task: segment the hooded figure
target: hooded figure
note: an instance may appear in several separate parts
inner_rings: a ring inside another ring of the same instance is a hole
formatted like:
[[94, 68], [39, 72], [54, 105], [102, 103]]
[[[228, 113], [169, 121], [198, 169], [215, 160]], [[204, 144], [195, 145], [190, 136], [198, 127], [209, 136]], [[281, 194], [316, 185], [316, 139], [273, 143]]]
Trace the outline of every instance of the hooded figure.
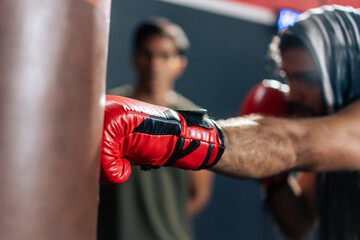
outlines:
[[[346, 106], [360, 97], [360, 10], [350, 7], [334, 6], [325, 6], [307, 11], [300, 16], [299, 21], [285, 30], [280, 37], [282, 41], [288, 37], [294, 37], [300, 40], [301, 44], [308, 50], [313, 57], [319, 74], [318, 83], [321, 84], [324, 99], [327, 106], [327, 114], [333, 113]], [[334, 172], [330, 173], [319, 174], [317, 181], [317, 192], [318, 210], [320, 222], [320, 238], [328, 240], [335, 239], [360, 239], [360, 176], [358, 172]]]
[[300, 39], [313, 56], [322, 80], [322, 86], [325, 100], [327, 104], [329, 113], [336, 111], [347, 105], [360, 97], [360, 10], [351, 7], [347, 7], [332, 5], [309, 10], [301, 15], [298, 22], [286, 30], [283, 35], [292, 34]]

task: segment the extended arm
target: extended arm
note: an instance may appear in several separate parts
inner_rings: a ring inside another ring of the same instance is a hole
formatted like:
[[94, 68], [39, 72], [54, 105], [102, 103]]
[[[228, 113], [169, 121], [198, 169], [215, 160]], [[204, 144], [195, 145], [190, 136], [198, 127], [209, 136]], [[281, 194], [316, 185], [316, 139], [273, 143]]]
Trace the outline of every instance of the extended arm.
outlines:
[[[150, 167], [169, 166], [192, 170], [197, 169], [209, 168], [219, 173], [241, 178], [260, 178], [273, 175], [291, 169], [318, 171], [345, 170], [360, 170], [360, 100], [354, 103], [335, 114], [325, 117], [301, 119], [299, 120], [259, 116], [240, 117], [220, 121], [216, 124], [201, 113], [189, 113], [185, 112], [177, 113], [172, 110], [130, 99], [112, 96], [108, 96], [105, 115], [101, 161], [103, 179], [112, 182], [124, 182], [130, 176], [129, 165], [141, 165]], [[227, 147], [223, 155], [221, 154], [225, 148], [225, 141]], [[221, 131], [217, 125], [221, 125]]]
[[222, 127], [227, 144], [227, 148], [219, 162], [212, 169], [216, 172], [240, 178], [259, 178], [276, 174], [282, 171], [293, 169], [316, 171], [345, 170], [360, 170], [360, 102], [359, 100], [335, 114], [325, 117], [302, 119], [283, 119], [279, 118], [256, 116], [242, 117], [218, 121], [218, 124]]

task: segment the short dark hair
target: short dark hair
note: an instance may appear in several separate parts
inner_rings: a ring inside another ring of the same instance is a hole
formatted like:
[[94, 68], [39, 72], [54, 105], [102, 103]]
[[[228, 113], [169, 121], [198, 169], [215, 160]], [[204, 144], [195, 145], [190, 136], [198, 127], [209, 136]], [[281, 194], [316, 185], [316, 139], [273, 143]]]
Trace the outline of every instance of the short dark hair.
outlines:
[[170, 38], [173, 40], [178, 51], [179, 55], [185, 55], [189, 49], [190, 45], [189, 41], [185, 33], [181, 27], [165, 18], [159, 17], [149, 17], [141, 22], [136, 29], [134, 34], [133, 45], [133, 50], [136, 51], [140, 48], [144, 41], [149, 37], [154, 35], [158, 35]]

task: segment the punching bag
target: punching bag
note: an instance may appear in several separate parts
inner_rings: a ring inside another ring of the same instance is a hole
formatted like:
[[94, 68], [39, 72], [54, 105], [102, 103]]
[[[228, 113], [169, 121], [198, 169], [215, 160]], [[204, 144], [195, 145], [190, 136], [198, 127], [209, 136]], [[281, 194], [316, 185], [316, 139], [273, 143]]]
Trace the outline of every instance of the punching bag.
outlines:
[[98, 197], [99, 157], [104, 109], [106, 69], [110, 16], [110, 0], [0, 0], [0, 7], [0, 159], [0, 238], [10, 240], [26, 239], [31, 240], [65, 239], [84, 240], [95, 239]]

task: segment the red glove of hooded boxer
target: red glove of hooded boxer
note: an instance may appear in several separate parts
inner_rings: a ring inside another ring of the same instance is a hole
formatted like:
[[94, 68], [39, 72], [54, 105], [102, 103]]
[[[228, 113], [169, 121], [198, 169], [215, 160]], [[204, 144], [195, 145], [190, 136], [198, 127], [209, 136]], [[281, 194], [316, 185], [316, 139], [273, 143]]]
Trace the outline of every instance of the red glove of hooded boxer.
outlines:
[[266, 115], [271, 115], [273, 116], [284, 117], [289, 115], [285, 100], [286, 95], [289, 90], [289, 85], [283, 84], [276, 80], [270, 80], [266, 79], [252, 88], [245, 98], [239, 112], [239, 115], [246, 115], [256, 113]]
[[176, 111], [166, 108], [123, 97], [108, 95], [106, 100], [104, 126], [103, 134], [101, 158], [101, 167], [102, 171], [101, 178], [101, 183], [121, 183], [126, 181], [131, 173], [130, 165], [141, 165], [143, 169], [159, 168], [161, 166], [169, 166], [191, 170], [195, 170], [209, 168], [217, 163], [225, 148], [225, 140], [220, 128], [215, 122], [206, 116], [206, 110], [190, 111]]
[[[263, 80], [262, 82], [253, 87], [250, 91], [246, 96], [244, 101], [240, 108], [239, 115], [246, 115], [255, 113], [280, 117], [285, 117], [289, 115], [285, 100], [286, 95], [289, 90], [288, 86], [279, 82], [275, 80]], [[262, 179], [262, 184], [265, 189], [269, 188], [282, 183], [286, 181], [288, 176], [288, 172], [276, 175], [272, 177]]]

